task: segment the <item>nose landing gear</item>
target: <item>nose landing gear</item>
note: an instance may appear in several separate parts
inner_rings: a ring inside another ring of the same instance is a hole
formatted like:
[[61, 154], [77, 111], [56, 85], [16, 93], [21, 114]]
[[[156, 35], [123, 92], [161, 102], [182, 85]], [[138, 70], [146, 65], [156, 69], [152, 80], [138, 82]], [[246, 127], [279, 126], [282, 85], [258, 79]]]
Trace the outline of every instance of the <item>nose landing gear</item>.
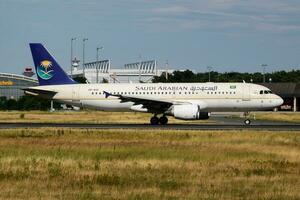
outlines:
[[159, 125], [157, 124], [166, 125], [168, 122], [168, 118], [164, 115], [159, 118], [155, 115], [152, 117], [151, 116], [150, 123], [152, 125]]
[[250, 125], [251, 124], [251, 120], [249, 119], [250, 113], [251, 112], [244, 112], [244, 116], [246, 119], [244, 121], [245, 126], [246, 125]]
[[244, 122], [245, 125], [250, 125], [251, 124], [251, 120], [250, 119], [246, 119]]

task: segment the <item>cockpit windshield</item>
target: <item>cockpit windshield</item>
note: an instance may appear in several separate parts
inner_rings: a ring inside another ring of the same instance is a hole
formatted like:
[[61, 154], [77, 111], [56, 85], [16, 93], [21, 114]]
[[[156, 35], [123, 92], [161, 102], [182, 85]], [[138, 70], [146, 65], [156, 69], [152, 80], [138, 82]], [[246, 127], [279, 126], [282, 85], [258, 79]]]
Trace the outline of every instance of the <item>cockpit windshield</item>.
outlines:
[[263, 94], [273, 94], [271, 90], [260, 90], [260, 92], [258, 93]]

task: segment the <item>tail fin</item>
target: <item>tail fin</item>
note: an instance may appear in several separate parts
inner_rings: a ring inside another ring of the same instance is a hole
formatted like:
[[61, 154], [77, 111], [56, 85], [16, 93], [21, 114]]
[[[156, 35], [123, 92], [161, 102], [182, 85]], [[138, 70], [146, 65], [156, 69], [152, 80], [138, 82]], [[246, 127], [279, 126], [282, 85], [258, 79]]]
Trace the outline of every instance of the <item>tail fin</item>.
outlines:
[[39, 85], [53, 85], [70, 84], [74, 84], [77, 83], [66, 74], [66, 73], [55, 60], [41, 43], [30, 43], [30, 47], [35, 67], [39, 83]]

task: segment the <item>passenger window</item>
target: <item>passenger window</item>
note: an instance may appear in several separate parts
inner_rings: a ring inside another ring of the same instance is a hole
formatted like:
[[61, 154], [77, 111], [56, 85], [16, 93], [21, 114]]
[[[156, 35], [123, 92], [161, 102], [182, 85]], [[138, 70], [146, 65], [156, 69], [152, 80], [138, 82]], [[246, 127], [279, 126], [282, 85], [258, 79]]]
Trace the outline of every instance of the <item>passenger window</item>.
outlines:
[[263, 91], [261, 89], [260, 94], [263, 94]]
[[268, 90], [267, 92], [265, 89], [264, 94], [268, 94]]

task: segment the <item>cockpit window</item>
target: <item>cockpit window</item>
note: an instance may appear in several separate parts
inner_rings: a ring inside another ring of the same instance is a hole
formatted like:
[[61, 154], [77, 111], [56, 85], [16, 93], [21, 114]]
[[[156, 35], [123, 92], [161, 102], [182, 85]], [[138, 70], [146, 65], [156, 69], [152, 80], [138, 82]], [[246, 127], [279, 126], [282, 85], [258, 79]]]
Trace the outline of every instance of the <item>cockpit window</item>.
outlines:
[[271, 90], [260, 90], [260, 92], [258, 93], [263, 94], [273, 94]]

